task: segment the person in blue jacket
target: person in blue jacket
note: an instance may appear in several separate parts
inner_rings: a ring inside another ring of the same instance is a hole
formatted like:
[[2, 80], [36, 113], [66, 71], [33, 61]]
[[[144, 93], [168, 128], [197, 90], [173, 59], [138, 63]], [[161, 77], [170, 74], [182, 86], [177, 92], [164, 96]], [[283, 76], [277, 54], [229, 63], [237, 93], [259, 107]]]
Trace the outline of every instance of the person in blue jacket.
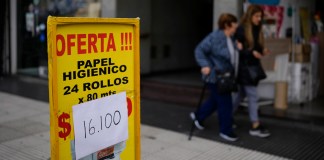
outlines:
[[237, 23], [237, 19], [233, 14], [224, 13], [219, 17], [218, 24], [218, 30], [214, 31], [205, 37], [197, 46], [195, 50], [195, 58], [198, 64], [201, 68], [201, 72], [204, 80], [207, 86], [210, 91], [210, 97], [198, 109], [195, 113], [193, 111], [190, 115], [194, 122], [195, 126], [199, 129], [204, 129], [203, 122], [210, 115], [217, 109], [220, 129], [220, 137], [226, 140], [230, 141], [234, 141], [238, 140], [238, 138], [233, 131], [232, 126], [232, 100], [231, 93], [219, 93], [216, 85], [218, 73], [231, 72], [237, 75], [238, 59], [238, 53], [237, 48], [242, 48], [242, 45], [236, 43], [233, 38], [233, 34], [234, 34], [238, 25]]

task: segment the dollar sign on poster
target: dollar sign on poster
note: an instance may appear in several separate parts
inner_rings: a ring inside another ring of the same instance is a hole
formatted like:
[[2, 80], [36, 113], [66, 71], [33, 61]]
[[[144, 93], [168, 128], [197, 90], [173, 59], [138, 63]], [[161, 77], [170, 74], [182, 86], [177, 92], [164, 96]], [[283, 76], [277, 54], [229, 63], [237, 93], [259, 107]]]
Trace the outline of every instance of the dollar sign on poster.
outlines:
[[69, 120], [70, 116], [70, 115], [66, 113], [63, 112], [59, 117], [58, 120], [58, 124], [61, 129], [62, 127], [62, 129], [59, 133], [59, 137], [61, 138], [65, 138], [63, 139], [66, 140], [66, 137], [70, 134], [71, 130], [71, 126], [67, 121], [68, 118]]

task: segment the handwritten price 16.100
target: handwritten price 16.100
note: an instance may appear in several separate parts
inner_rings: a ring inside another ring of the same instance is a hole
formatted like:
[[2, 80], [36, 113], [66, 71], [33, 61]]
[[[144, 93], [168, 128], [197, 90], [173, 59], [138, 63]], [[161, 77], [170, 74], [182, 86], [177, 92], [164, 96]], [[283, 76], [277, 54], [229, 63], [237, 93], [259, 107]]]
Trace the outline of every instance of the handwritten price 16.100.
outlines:
[[[95, 135], [93, 134], [98, 133], [101, 131], [105, 129], [108, 129], [113, 125], [117, 126], [120, 122], [122, 118], [121, 115], [121, 113], [117, 110], [112, 114], [108, 113], [93, 120], [94, 119], [90, 119], [87, 121], [83, 121], [84, 129], [84, 138], [87, 138], [88, 135]], [[100, 128], [96, 128], [99, 124]]]

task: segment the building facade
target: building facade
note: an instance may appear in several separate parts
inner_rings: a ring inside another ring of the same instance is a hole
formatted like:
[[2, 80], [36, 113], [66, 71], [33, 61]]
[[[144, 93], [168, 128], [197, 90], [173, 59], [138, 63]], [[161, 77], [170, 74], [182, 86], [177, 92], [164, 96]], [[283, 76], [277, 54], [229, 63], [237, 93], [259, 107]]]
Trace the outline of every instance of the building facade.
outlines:
[[3, 8], [1, 11], [1, 28], [4, 32], [0, 35], [3, 39], [1, 57], [1, 74], [13, 75], [20, 74], [46, 78], [47, 74], [47, 30], [46, 23], [48, 15], [57, 16], [80, 17], [105, 17], [130, 18], [141, 17], [140, 37], [141, 43], [141, 74], [147, 74], [157, 72], [178, 70], [194, 68], [197, 66], [194, 60], [193, 51], [198, 42], [216, 27], [215, 25], [219, 15], [224, 12], [229, 12], [238, 16], [242, 13], [243, 0], [204, 0], [200, 1], [194, 0], [179, 0], [175, 1], [169, 0], [103, 0], [27, 0], [5, 0]]

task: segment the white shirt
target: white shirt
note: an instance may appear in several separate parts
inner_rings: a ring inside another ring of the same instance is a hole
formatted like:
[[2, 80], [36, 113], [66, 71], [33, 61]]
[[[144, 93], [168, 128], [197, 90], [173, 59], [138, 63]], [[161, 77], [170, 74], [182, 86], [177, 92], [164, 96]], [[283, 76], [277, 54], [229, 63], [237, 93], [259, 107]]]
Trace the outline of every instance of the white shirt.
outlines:
[[229, 37], [227, 37], [227, 44], [230, 54], [231, 64], [233, 65], [235, 72], [235, 77], [237, 77], [238, 69], [238, 56], [239, 58], [238, 52], [234, 47], [234, 45], [232, 39]]

